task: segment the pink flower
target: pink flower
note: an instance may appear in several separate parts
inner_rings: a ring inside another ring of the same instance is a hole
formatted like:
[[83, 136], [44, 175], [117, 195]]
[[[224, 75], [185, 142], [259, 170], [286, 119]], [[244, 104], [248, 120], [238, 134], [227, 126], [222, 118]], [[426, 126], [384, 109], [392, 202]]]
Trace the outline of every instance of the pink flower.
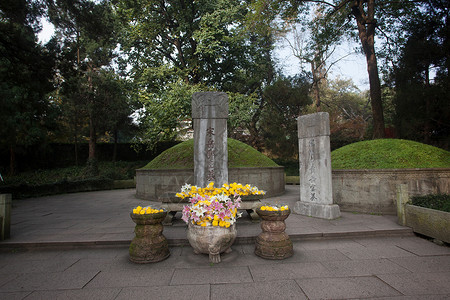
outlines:
[[192, 212], [191, 216], [192, 218], [195, 222], [200, 221], [200, 217], [198, 216], [197, 215], [195, 212]]
[[190, 209], [190, 207], [188, 206], [184, 206], [183, 210], [182, 211], [182, 220], [186, 222], [187, 223], [189, 219]]
[[224, 209], [224, 205], [222, 203], [215, 201], [212, 203], [213, 209], [218, 211]]

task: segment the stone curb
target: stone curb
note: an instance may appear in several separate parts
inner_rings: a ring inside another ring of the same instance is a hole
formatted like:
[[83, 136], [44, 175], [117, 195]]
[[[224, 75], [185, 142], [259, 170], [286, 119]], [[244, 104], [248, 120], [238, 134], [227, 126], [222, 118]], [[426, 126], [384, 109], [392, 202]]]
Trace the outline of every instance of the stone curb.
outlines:
[[[15, 250], [19, 249], [30, 250], [42, 249], [51, 250], [60, 250], [78, 248], [90, 248], [129, 246], [131, 242], [130, 238], [125, 240], [118, 240], [86, 241], [67, 241], [45, 242], [13, 242], [3, 241], [0, 245], [0, 252]], [[401, 229], [376, 230], [347, 232], [332, 232], [316, 233], [294, 234], [289, 235], [291, 240], [294, 241], [337, 239], [351, 238], [372, 237], [385, 237], [392, 236], [401, 237], [414, 236], [413, 230], [410, 228], [399, 228]], [[170, 247], [176, 247], [189, 246], [189, 241], [185, 238], [171, 238], [166, 236]], [[234, 244], [236, 245], [251, 244], [255, 243], [256, 236], [238, 236]]]

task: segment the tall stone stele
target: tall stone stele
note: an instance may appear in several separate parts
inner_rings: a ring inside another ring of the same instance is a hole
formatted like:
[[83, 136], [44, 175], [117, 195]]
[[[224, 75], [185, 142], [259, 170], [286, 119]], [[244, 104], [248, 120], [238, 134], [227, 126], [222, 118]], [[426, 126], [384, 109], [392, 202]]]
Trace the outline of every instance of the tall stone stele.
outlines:
[[329, 115], [325, 112], [321, 112], [298, 117], [299, 158], [300, 166], [300, 200], [295, 205], [294, 211], [299, 214], [326, 219], [334, 219], [340, 217], [340, 210], [338, 205], [333, 204], [332, 191], [331, 157], [330, 152], [330, 134]]
[[200, 187], [205, 187], [211, 182], [215, 182], [215, 186], [219, 187], [228, 182], [228, 163], [227, 140], [228, 97], [227, 94], [222, 92], [198, 92], [193, 94], [192, 105], [192, 114], [194, 130], [194, 184]]

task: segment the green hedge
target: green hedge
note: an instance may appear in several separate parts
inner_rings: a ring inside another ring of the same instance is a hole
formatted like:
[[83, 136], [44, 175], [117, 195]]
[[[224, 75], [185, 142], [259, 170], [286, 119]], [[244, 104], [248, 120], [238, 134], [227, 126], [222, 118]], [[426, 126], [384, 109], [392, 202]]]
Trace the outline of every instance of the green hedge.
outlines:
[[448, 212], [450, 212], [450, 195], [448, 194], [434, 194], [430, 195], [420, 196], [415, 196], [411, 197], [410, 203], [413, 205], [427, 208], [432, 209]]
[[62, 181], [53, 183], [34, 185], [23, 184], [6, 186], [0, 187], [0, 193], [5, 194], [12, 194], [13, 199], [19, 199], [31, 197], [36, 197], [48, 195], [60, 194], [87, 191], [106, 190], [114, 188], [114, 180], [103, 178], [94, 178], [92, 179], [88, 179], [73, 181]]

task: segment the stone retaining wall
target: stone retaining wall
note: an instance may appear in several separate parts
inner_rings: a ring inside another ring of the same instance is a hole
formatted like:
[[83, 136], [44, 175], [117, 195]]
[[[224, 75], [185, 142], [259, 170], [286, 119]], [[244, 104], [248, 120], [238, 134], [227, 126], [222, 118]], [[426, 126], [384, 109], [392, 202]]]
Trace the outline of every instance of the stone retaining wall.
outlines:
[[[136, 197], [148, 200], [159, 200], [162, 198], [171, 198], [178, 192], [185, 183], [194, 184], [194, 169], [153, 170], [139, 169], [136, 172]], [[268, 167], [264, 168], [229, 168], [229, 183], [236, 182], [256, 186], [260, 189], [266, 191], [266, 197], [278, 196], [284, 193], [285, 189], [284, 167]]]
[[332, 170], [333, 201], [344, 211], [351, 211], [367, 213], [397, 214], [396, 201], [397, 185], [405, 183], [408, 187], [408, 192], [410, 196], [440, 193], [450, 193], [450, 168], [444, 169], [398, 169], [344, 170]]

